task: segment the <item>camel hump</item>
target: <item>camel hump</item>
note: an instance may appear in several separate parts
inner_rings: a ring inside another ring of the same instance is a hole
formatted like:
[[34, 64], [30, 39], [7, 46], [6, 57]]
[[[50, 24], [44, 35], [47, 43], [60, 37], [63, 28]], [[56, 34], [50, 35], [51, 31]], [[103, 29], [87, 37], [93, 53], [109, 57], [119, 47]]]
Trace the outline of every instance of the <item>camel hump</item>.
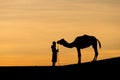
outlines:
[[85, 37], [89, 38], [87, 37], [92, 38], [90, 37], [95, 38], [95, 36], [93, 36], [85, 34], [81, 37]]
[[88, 40], [92, 39], [96, 39], [96, 37], [95, 36], [91, 36], [91, 35], [84, 34], [83, 36], [80, 36], [84, 38], [82, 39], [90, 39]]
[[84, 34], [83, 37], [87, 37], [91, 35]]
[[90, 36], [88, 34], [84, 34], [83, 36]]

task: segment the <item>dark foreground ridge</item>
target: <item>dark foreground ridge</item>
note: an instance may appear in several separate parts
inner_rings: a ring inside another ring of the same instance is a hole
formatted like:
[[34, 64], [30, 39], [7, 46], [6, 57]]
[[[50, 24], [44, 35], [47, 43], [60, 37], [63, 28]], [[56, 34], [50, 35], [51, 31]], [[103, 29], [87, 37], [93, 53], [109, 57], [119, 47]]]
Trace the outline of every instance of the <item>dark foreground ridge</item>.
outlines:
[[82, 80], [80, 79], [84, 80], [88, 79], [93, 80], [91, 79], [95, 80], [100, 79], [98, 80], [102, 79], [104, 79], [102, 80], [111, 78], [115, 80], [115, 79], [119, 79], [120, 73], [119, 75], [120, 71], [120, 57], [116, 57], [116, 58], [105, 59], [103, 60], [99, 60], [95, 62], [88, 62], [80, 64], [73, 64], [61, 66], [51, 67], [53, 66], [1, 66], [0, 69], [0, 75], [3, 80], [8, 79], [8, 78], [12, 80], [14, 79], [15, 80]]

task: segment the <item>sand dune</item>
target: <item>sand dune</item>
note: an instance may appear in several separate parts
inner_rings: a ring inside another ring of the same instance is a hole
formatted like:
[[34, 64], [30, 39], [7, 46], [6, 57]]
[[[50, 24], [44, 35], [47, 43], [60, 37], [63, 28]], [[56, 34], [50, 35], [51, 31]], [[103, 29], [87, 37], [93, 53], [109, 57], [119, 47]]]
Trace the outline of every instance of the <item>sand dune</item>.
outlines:
[[82, 80], [89, 79], [105, 79], [109, 78], [118, 79], [120, 75], [119, 76], [120, 68], [120, 57], [115, 57], [117, 58], [113, 58], [101, 60], [94, 62], [88, 62], [80, 64], [73, 64], [61, 66], [51, 67], [53, 66], [10, 66], [12, 67], [8, 66], [1, 66], [0, 69], [1, 79], [3, 76], [4, 80], [6, 78], [18, 80], [18, 79], [22, 80], [26, 79], [25, 80], [33, 79], [31, 80], [42, 80], [40, 79], [47, 80], [70, 80], [68, 79], [73, 80], [79, 80], [84, 79]]

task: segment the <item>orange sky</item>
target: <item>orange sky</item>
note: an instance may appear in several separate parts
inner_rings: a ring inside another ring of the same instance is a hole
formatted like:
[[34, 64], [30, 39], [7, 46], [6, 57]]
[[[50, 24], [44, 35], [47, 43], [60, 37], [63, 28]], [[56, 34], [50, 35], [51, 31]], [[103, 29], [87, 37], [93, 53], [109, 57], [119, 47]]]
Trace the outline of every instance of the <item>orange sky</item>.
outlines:
[[[76, 37], [80, 35], [87, 34], [96, 36], [101, 42], [102, 43], [102, 47], [99, 51], [99, 55], [98, 59], [116, 57], [120, 56], [120, 31], [119, 33], [120, 27], [120, 1], [118, 0], [0, 0], [0, 54], [0, 65], [3, 66], [12, 66], [33, 65], [40, 66], [47, 65], [51, 65], [51, 53], [52, 55], [51, 48], [50, 48], [53, 40], [57, 41], [58, 40], [62, 38], [65, 38], [68, 42], [72, 42], [75, 38]], [[60, 65], [63, 65], [77, 63], [77, 52], [75, 48], [71, 49], [63, 47], [64, 46], [59, 46], [60, 50], [59, 55], [59, 61]], [[93, 50], [91, 47], [84, 49], [82, 51], [82, 62], [86, 62], [92, 60], [94, 54]]]

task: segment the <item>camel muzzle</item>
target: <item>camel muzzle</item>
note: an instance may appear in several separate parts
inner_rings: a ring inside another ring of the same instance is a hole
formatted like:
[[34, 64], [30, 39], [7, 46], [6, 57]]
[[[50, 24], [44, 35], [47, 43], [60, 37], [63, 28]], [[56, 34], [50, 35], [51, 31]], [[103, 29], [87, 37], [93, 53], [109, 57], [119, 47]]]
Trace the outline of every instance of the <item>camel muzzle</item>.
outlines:
[[60, 44], [60, 41], [57, 41], [57, 44]]

